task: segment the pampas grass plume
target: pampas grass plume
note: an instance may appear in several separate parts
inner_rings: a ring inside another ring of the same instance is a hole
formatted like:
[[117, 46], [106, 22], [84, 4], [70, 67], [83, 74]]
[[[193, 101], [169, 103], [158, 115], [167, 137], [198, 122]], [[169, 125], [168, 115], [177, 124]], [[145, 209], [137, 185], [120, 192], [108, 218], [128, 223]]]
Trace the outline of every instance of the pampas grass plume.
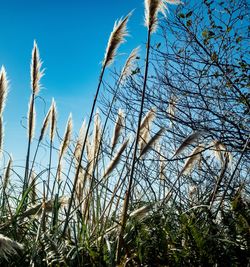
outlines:
[[196, 132], [195, 132], [186, 137], [182, 143], [178, 148], [174, 154], [173, 157], [177, 156], [179, 154], [189, 145], [195, 142], [203, 133], [204, 132], [198, 131]]
[[8, 90], [8, 83], [7, 74], [5, 69], [4, 66], [2, 66], [0, 72], [0, 115], [2, 115], [5, 106]]
[[51, 108], [50, 106], [51, 114], [50, 118], [51, 118], [50, 122], [51, 126], [50, 131], [50, 140], [52, 141], [54, 137], [56, 129], [57, 113], [56, 107], [56, 103], [55, 103], [54, 99], [52, 99]]
[[204, 146], [202, 145], [198, 145], [192, 152], [189, 156], [184, 165], [184, 166], [181, 171], [179, 175], [180, 176], [184, 174], [188, 174], [192, 169], [197, 161], [199, 160], [201, 156], [201, 152], [204, 150]]
[[72, 115], [70, 114], [68, 119], [65, 131], [64, 137], [61, 144], [59, 152], [59, 158], [63, 158], [62, 157], [65, 153], [69, 145], [72, 133], [73, 125], [72, 119]]
[[121, 133], [121, 131], [124, 125], [124, 115], [122, 110], [120, 109], [119, 109], [115, 125], [112, 139], [111, 144], [111, 154], [114, 149], [118, 141], [118, 139]]
[[117, 165], [119, 162], [121, 158], [121, 156], [123, 152], [126, 148], [128, 144], [129, 140], [130, 139], [126, 139], [123, 143], [118, 150], [116, 154], [111, 161], [106, 170], [103, 176], [103, 177], [107, 177], [113, 170]]
[[44, 71], [42, 69], [41, 71], [42, 62], [39, 55], [39, 52], [36, 41], [34, 41], [34, 44], [32, 52], [31, 69], [31, 86], [33, 94], [36, 95], [39, 93], [41, 85], [40, 86], [40, 81], [43, 75], [44, 75]]
[[162, 136], [162, 135], [166, 129], [165, 128], [161, 128], [146, 144], [142, 150], [140, 154], [140, 156], [144, 155], [146, 153], [151, 149], [153, 148], [153, 147], [159, 140]]
[[144, 131], [148, 131], [150, 126], [150, 125], [154, 119], [155, 118], [156, 110], [155, 108], [151, 108], [144, 117], [141, 123], [140, 130], [140, 135], [143, 135]]
[[40, 142], [41, 142], [45, 134], [49, 124], [49, 122], [51, 119], [51, 109], [49, 109], [44, 119], [40, 134], [39, 141]]
[[157, 28], [158, 21], [157, 17], [159, 12], [161, 12], [165, 17], [166, 15], [166, 14], [165, 10], [169, 10], [168, 9], [166, 4], [173, 4], [178, 5], [176, 4], [181, 4], [183, 3], [179, 0], [145, 0], [145, 25], [148, 29], [150, 33], [155, 32]]
[[11, 255], [16, 254], [18, 250], [22, 250], [23, 249], [23, 245], [1, 234], [0, 235], [0, 258], [3, 258], [7, 260], [8, 262], [8, 259]]
[[33, 140], [35, 129], [36, 114], [34, 102], [34, 99], [31, 94], [29, 105], [28, 108], [28, 126], [27, 130], [28, 137], [31, 142], [32, 138]]
[[121, 18], [120, 20], [116, 21], [114, 25], [113, 30], [110, 35], [108, 43], [106, 50], [104, 59], [103, 64], [103, 66], [107, 66], [111, 65], [114, 60], [115, 56], [116, 56], [116, 52], [121, 43], [125, 42], [125, 38], [128, 34], [127, 29], [127, 23], [132, 13], [130, 13], [123, 19]]
[[136, 59], [138, 59], [138, 56], [140, 48], [139, 46], [137, 47], [131, 51], [131, 52], [125, 63], [121, 73], [120, 79], [122, 80], [120, 81], [123, 81], [130, 75], [135, 64]]

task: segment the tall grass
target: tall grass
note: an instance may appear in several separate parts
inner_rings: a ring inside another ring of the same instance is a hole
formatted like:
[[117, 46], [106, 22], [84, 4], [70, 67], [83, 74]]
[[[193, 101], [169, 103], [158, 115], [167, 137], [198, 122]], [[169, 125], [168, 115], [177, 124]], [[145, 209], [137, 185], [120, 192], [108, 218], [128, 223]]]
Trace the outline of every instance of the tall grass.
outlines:
[[[147, 30], [146, 52], [143, 77], [134, 71], [139, 61], [137, 47], [130, 53], [114, 84], [114, 93], [111, 97], [110, 105], [103, 116], [97, 109], [97, 102], [104, 80], [104, 75], [116, 58], [117, 50], [124, 41], [127, 34], [127, 24], [132, 12], [116, 22], [109, 38], [101, 69], [94, 99], [88, 120], [84, 120], [76, 139], [74, 138], [73, 119], [69, 116], [62, 139], [57, 132], [57, 108], [53, 99], [36, 137], [35, 132], [39, 125], [36, 121], [35, 106], [43, 73], [37, 44], [34, 42], [31, 64], [31, 94], [28, 112], [28, 139], [24, 174], [20, 172], [14, 158], [5, 151], [1, 173], [0, 210], [0, 265], [5, 266], [239, 266], [247, 266], [249, 247], [249, 201], [244, 196], [245, 183], [236, 184], [232, 182], [248, 145], [249, 139], [234, 164], [226, 145], [208, 136], [203, 132], [194, 132], [182, 140], [174, 152], [166, 143], [170, 129], [178, 129], [175, 124], [168, 128], [158, 127], [154, 123], [158, 115], [156, 107], [144, 111], [146, 90], [153, 90], [148, 83], [152, 34], [156, 31], [159, 12], [165, 13], [167, 8], [166, 3], [179, 5], [180, 1], [145, 0], [145, 23]], [[129, 116], [126, 111], [116, 107], [116, 102], [119, 92], [128, 85], [130, 80], [139, 82], [142, 77], [142, 86], [138, 109], [133, 116]], [[1, 68], [0, 81], [1, 151], [3, 139], [3, 112], [8, 90], [8, 81], [5, 69]], [[48, 156], [45, 163], [39, 163], [40, 150], [42, 146], [47, 148]], [[177, 101], [174, 97], [170, 102], [170, 123], [176, 112]], [[199, 184], [201, 174], [213, 177], [213, 181], [207, 185], [205, 181]]]

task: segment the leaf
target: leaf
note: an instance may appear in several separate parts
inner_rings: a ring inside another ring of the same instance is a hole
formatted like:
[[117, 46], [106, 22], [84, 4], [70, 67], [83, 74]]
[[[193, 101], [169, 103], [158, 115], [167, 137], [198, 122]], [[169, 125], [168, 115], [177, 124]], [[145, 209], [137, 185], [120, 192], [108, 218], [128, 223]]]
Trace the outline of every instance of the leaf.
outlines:
[[215, 34], [213, 31], [212, 31], [208, 31], [208, 37], [211, 38], [216, 35]]
[[215, 52], [213, 52], [211, 56], [211, 58], [213, 61], [217, 61], [218, 59], [217, 53]]
[[236, 39], [236, 43], [240, 43], [242, 41], [242, 37], [240, 36]]
[[208, 36], [208, 32], [209, 31], [205, 30], [202, 32], [202, 36], [205, 38], [209, 37]]
[[192, 134], [185, 138], [181, 145], [178, 148], [174, 154], [173, 157], [179, 154], [189, 145], [196, 141], [204, 132], [202, 131], [198, 131], [193, 133]]
[[186, 14], [186, 18], [188, 18], [192, 15], [193, 11], [191, 11]]
[[192, 21], [190, 20], [188, 20], [186, 24], [189, 28], [192, 24]]
[[188, 174], [192, 169], [198, 160], [200, 159], [201, 153], [204, 149], [204, 146], [200, 145], [198, 145], [192, 152], [189, 156], [184, 165], [181, 171], [180, 172], [179, 176], [183, 175], [184, 174]]
[[185, 15], [183, 13], [179, 13], [178, 16], [180, 18], [185, 18]]

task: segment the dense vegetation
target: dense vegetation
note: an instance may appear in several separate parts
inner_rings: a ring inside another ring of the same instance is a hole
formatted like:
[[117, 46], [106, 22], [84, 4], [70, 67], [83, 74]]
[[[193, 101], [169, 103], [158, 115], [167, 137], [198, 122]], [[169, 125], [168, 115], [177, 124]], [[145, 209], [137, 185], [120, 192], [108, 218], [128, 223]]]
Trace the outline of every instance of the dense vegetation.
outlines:
[[[146, 33], [145, 59], [140, 59], [139, 48], [133, 49], [120, 72], [111, 68], [118, 48], [124, 42], [131, 13], [115, 23], [108, 42], [89, 119], [83, 122], [77, 138], [73, 136], [73, 122], [70, 114], [63, 136], [57, 126], [57, 111], [54, 99], [41, 125], [35, 124], [36, 116], [35, 110], [43, 71], [38, 48], [34, 42], [31, 64], [31, 95], [27, 119], [27, 141], [26, 164], [21, 168], [4, 148], [4, 108], [8, 91], [8, 76], [3, 66], [0, 75], [0, 129], [2, 160], [0, 191], [0, 266], [250, 266], [250, 217], [249, 180], [250, 138], [249, 117], [250, 108], [249, 81], [249, 28], [247, 23], [248, 13], [247, 1], [242, 0], [224, 1], [199, 1], [193, 4], [183, 4], [179, 1], [145, 0], [145, 19]], [[47, 153], [46, 162], [40, 162], [39, 157], [41, 148], [46, 148]], [[177, 4], [170, 12], [166, 12], [167, 4]], [[105, 76], [114, 77], [114, 82], [106, 83]], [[160, 12], [167, 15], [159, 20]]]

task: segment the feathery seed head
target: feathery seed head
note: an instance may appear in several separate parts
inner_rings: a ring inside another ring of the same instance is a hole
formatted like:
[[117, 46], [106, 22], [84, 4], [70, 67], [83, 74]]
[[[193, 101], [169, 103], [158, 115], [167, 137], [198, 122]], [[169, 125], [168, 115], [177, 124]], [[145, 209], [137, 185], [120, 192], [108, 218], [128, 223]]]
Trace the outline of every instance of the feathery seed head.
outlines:
[[145, 0], [145, 25], [148, 29], [150, 33], [154, 32], [156, 30], [157, 26], [157, 16], [160, 11], [165, 17], [166, 4], [161, 0]]
[[3, 145], [4, 135], [4, 131], [3, 120], [2, 116], [0, 116], [0, 155], [2, 153]]
[[23, 249], [23, 245], [15, 241], [14, 241], [7, 237], [1, 234], [0, 235], [0, 258], [3, 258], [7, 260], [9, 259], [7, 258], [14, 254], [17, 254], [17, 250], [21, 250]]
[[93, 132], [92, 147], [93, 145], [92, 154], [93, 160], [97, 155], [98, 150], [101, 136], [101, 131], [102, 133], [101, 127], [101, 123], [100, 116], [98, 108], [94, 117], [94, 128]]
[[52, 141], [54, 137], [56, 129], [57, 113], [56, 107], [56, 103], [55, 102], [53, 97], [50, 109], [51, 111], [51, 117], [50, 115], [51, 121], [50, 136], [50, 140]]
[[169, 10], [168, 9], [166, 4], [173, 4], [178, 5], [176, 4], [181, 4], [183, 3], [179, 0], [145, 0], [145, 25], [148, 29], [150, 33], [155, 32], [157, 28], [158, 19], [157, 18], [159, 12], [161, 12], [165, 17], [166, 15], [166, 14], [165, 10]]
[[4, 175], [3, 180], [3, 184], [2, 189], [4, 193], [6, 189], [9, 182], [11, 168], [12, 162], [12, 156], [10, 156], [6, 169]]
[[5, 70], [4, 66], [2, 66], [0, 72], [0, 115], [2, 115], [5, 105], [7, 95], [8, 91], [8, 83], [7, 74]]
[[86, 121], [84, 120], [81, 126], [78, 137], [75, 148], [74, 155], [76, 159], [79, 159], [80, 157], [81, 152], [86, 132]]
[[181, 171], [179, 175], [180, 177], [183, 174], [188, 174], [192, 169], [197, 161], [200, 159], [201, 155], [201, 154], [204, 150], [204, 145], [201, 144], [196, 147], [189, 156], [184, 165], [184, 166]]
[[159, 140], [162, 136], [165, 130], [166, 130], [165, 128], [161, 128], [146, 144], [141, 151], [140, 156], [144, 155], [147, 152], [151, 149], [153, 148], [153, 147]]
[[127, 28], [127, 23], [132, 13], [130, 13], [123, 19], [121, 18], [120, 20], [116, 21], [114, 25], [113, 30], [110, 35], [103, 62], [103, 66], [107, 66], [111, 65], [116, 55], [116, 52], [120, 44], [124, 42], [125, 41], [125, 37], [128, 35]]
[[136, 59], [138, 59], [138, 56], [140, 48], [139, 46], [137, 47], [131, 51], [130, 55], [129, 56], [126, 61], [121, 73], [120, 78], [121, 83], [123, 81], [130, 75], [135, 64]]
[[28, 110], [28, 125], [27, 130], [28, 130], [27, 132], [29, 140], [32, 140], [34, 136], [35, 128], [36, 112], [35, 110], [34, 99], [31, 94]]
[[31, 84], [32, 92], [36, 95], [39, 93], [41, 85], [40, 86], [40, 81], [42, 77], [44, 74], [44, 70], [41, 70], [42, 62], [39, 55], [39, 51], [35, 40], [32, 52], [31, 69]]
[[185, 138], [181, 145], [178, 148], [174, 154], [173, 157], [176, 156], [182, 152], [185, 148], [193, 143], [198, 140], [200, 136], [201, 136], [206, 132], [204, 131], [198, 131], [194, 132]]
[[115, 125], [112, 139], [111, 144], [111, 150], [112, 152], [115, 147], [118, 141], [118, 139], [121, 133], [121, 131], [124, 126], [124, 115], [122, 110], [120, 109], [119, 109]]
[[154, 119], [156, 114], [156, 110], [155, 108], [151, 108], [144, 117], [141, 123], [140, 129], [141, 133], [141, 135], [145, 132], [143, 131], [148, 131], [150, 126], [150, 125]]
[[49, 122], [51, 119], [51, 109], [49, 109], [47, 113], [43, 122], [43, 123], [40, 134], [39, 141], [40, 142], [41, 142], [45, 134], [49, 124]]
[[63, 138], [59, 152], [59, 157], [62, 158], [62, 157], [65, 153], [69, 145], [71, 137], [73, 125], [72, 119], [72, 115], [70, 114], [68, 119], [65, 131], [64, 138]]
[[106, 169], [104, 174], [103, 177], [107, 177], [113, 170], [118, 164], [121, 158], [121, 156], [123, 152], [126, 148], [128, 144], [129, 140], [130, 139], [126, 139], [123, 143], [118, 150], [116, 154], [111, 161]]
[[30, 196], [31, 198], [31, 202], [33, 205], [36, 204], [37, 197], [36, 186], [36, 175], [32, 170], [31, 177], [31, 184], [30, 182], [31, 190]]

